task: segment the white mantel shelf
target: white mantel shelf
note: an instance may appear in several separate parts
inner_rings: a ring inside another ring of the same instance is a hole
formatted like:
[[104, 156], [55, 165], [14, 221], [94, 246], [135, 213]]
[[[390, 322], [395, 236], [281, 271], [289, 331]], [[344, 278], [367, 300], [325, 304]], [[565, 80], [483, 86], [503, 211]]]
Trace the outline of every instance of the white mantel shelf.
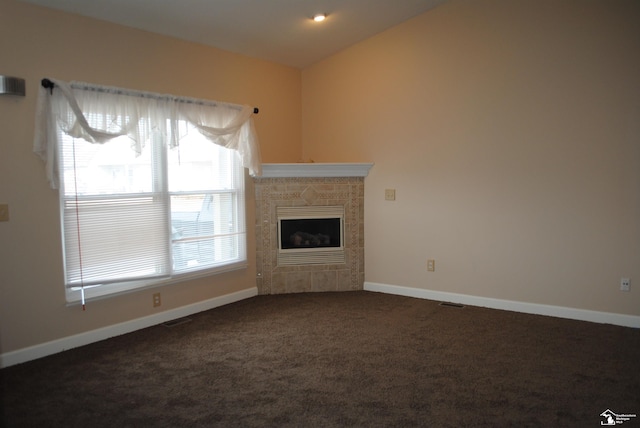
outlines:
[[262, 165], [262, 176], [255, 178], [284, 178], [307, 177], [366, 177], [373, 163], [266, 163]]

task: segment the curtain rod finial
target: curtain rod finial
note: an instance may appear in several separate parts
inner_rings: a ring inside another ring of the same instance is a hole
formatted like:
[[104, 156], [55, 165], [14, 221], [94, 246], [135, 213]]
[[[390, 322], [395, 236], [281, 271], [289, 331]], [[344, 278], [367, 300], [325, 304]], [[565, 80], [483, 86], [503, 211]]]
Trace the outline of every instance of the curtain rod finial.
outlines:
[[53, 89], [55, 86], [55, 85], [50, 79], [46, 78], [43, 78], [41, 82], [42, 87], [43, 87], [50, 90], [50, 93], [52, 93]]

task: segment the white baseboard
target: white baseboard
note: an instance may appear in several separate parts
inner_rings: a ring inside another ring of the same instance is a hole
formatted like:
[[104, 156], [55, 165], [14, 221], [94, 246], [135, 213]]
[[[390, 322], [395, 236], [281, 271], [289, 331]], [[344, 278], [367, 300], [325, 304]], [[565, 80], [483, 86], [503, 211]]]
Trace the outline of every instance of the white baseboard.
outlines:
[[556, 317], [636, 328], [640, 328], [640, 316], [595, 311], [564, 307], [506, 300], [453, 293], [368, 282], [364, 283], [364, 290], [424, 299], [469, 305], [489, 308]]
[[[173, 320], [256, 296], [259, 291], [254, 287], [233, 293], [145, 317], [36, 345], [0, 355], [0, 368], [8, 367], [71, 349]], [[541, 315], [629, 327], [640, 328], [640, 316], [629, 315], [595, 311], [490, 298], [377, 283], [365, 282], [364, 289], [370, 291], [440, 301]]]
[[29, 361], [113, 337], [156, 325], [228, 304], [256, 296], [258, 292], [257, 287], [251, 288], [162, 312], [160, 313], [86, 332], [6, 353], [0, 355], [0, 368], [8, 367], [17, 364]]

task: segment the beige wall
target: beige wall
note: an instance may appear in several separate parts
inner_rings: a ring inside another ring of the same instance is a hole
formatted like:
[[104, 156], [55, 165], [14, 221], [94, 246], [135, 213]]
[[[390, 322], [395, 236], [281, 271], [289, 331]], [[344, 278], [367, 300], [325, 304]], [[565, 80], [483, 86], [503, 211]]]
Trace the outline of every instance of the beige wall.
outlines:
[[[301, 156], [300, 70], [249, 58], [202, 46], [68, 14], [60, 13], [12, 0], [0, 0], [0, 74], [26, 78], [27, 96], [23, 98], [0, 96], [0, 203], [9, 203], [11, 220], [0, 225], [0, 354], [156, 313], [151, 296], [154, 289], [90, 303], [85, 313], [77, 306], [65, 307], [57, 194], [47, 186], [43, 164], [32, 152], [34, 109], [39, 82], [42, 77], [86, 81], [100, 84], [259, 106], [260, 112], [255, 121], [262, 148], [263, 161], [296, 162]], [[248, 202], [249, 269], [162, 288], [162, 311], [190, 304], [255, 286], [254, 202], [252, 195]]]
[[[366, 281], [471, 295], [640, 316], [640, 24], [640, 2], [616, 0], [449, 0], [446, 4], [302, 71], [303, 158], [317, 161], [375, 161], [365, 184], [365, 237]], [[632, 277], [630, 293], [619, 292], [620, 277]], [[384, 188], [396, 188], [397, 201], [384, 201]], [[436, 259], [436, 272], [426, 272], [426, 259]]]
[[[41, 8], [12, 0], [0, 0], [0, 74], [26, 78], [28, 95], [24, 98], [0, 96], [0, 203], [9, 203], [12, 221], [0, 224], [0, 354], [156, 313], [151, 304], [152, 289], [91, 303], [87, 311], [65, 306], [57, 195], [46, 184], [42, 162], [31, 152], [36, 89], [42, 77], [51, 77], [260, 106], [256, 121], [264, 162], [327, 161], [369, 161], [376, 162], [365, 182], [366, 280], [371, 282], [640, 316], [640, 69], [640, 3], [634, 0], [501, 0], [448, 1], [444, 5], [300, 72], [294, 69], [156, 35]], [[162, 288], [163, 311], [255, 286], [254, 200], [248, 202], [250, 269]], [[632, 278], [630, 294], [618, 291], [621, 276]], [[396, 188], [397, 201], [384, 202], [384, 188]], [[426, 273], [426, 258], [436, 258], [436, 273]]]

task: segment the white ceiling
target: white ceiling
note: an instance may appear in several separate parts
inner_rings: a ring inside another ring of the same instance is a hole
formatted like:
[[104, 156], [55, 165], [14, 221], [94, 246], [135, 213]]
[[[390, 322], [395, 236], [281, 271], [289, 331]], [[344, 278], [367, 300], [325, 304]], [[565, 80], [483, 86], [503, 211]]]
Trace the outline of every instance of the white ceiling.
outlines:
[[[433, 8], [447, 0], [22, 0], [35, 4], [91, 17], [211, 46], [234, 52], [302, 69], [343, 49]], [[316, 13], [327, 13], [327, 19], [321, 23], [315, 23], [311, 19]]]

